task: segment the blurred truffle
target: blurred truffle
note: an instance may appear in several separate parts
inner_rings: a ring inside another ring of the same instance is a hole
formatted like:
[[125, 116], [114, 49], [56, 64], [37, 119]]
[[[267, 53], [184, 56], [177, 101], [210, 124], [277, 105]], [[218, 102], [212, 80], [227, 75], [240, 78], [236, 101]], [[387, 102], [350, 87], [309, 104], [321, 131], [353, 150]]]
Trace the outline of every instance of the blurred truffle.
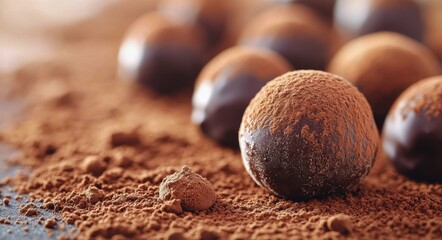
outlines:
[[351, 37], [355, 37], [375, 32], [386, 31], [396, 32], [407, 36], [419, 41], [423, 41], [424, 33], [424, 21], [419, 4], [414, 0], [337, 0], [335, 15], [335, 22], [338, 27], [342, 29], [345, 33]]
[[333, 19], [334, 9], [336, 1], [337, 0], [276, 0], [276, 2], [285, 3], [297, 3], [302, 4], [309, 7], [319, 14], [321, 16], [327, 19]]
[[438, 56], [440, 61], [442, 62], [442, 5], [442, 1], [438, 0], [429, 0], [424, 4], [426, 24], [426, 42], [430, 49]]
[[329, 30], [325, 23], [309, 8], [296, 4], [278, 6], [274, 7], [262, 13], [249, 23], [244, 30], [239, 41], [240, 45], [269, 49], [274, 51], [286, 58], [295, 69], [324, 69], [328, 60], [330, 52]]
[[373, 110], [375, 118], [379, 128], [381, 128], [384, 120], [391, 106], [401, 92], [414, 83], [424, 78], [440, 74], [440, 67], [438, 61], [427, 48], [416, 41], [396, 33], [383, 32], [372, 34], [358, 38], [346, 44], [333, 58], [329, 66], [328, 71], [341, 76], [352, 82], [367, 98]]
[[373, 165], [378, 153], [379, 143], [379, 137], [370, 107], [364, 96], [352, 85], [347, 80], [332, 74], [320, 71], [304, 70], [287, 73], [271, 81], [263, 87], [251, 102], [244, 114], [239, 134], [239, 139], [242, 157], [246, 169], [256, 183], [273, 193], [279, 196], [290, 199], [301, 200], [347, 190], [361, 181], [369, 172]]
[[229, 146], [238, 146], [238, 131], [244, 111], [250, 101], [266, 82], [292, 69], [285, 59], [272, 51], [245, 47], [234, 47], [221, 53], [205, 66], [198, 79], [193, 97], [193, 106], [192, 119], [194, 123], [198, 124], [204, 133], [221, 144]]
[[229, 15], [229, 8], [226, 1], [221, 0], [160, 0], [158, 7], [158, 11], [173, 19], [175, 19], [183, 23], [193, 25], [198, 25], [204, 30], [209, 41], [212, 45], [218, 42], [223, 36], [227, 27], [227, 22]]
[[120, 48], [119, 55], [119, 74], [121, 78], [141, 83], [150, 88], [162, 93], [169, 93], [187, 86], [192, 85], [200, 70], [204, 64], [204, 59], [205, 41], [198, 29], [176, 23], [156, 13], [150, 13], [136, 20], [129, 29]]
[[423, 80], [411, 86], [398, 98], [388, 116], [383, 131], [383, 149], [394, 165], [399, 172], [409, 177], [414, 179], [432, 182], [442, 182], [442, 80], [442, 76], [438, 76]]

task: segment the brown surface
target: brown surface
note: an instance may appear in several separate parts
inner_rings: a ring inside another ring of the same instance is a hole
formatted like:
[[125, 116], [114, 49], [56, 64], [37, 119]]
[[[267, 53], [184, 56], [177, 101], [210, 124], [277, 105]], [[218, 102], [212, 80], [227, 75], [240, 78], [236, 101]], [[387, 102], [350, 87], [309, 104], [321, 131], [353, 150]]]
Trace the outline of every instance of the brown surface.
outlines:
[[[203, 137], [190, 121], [190, 92], [166, 98], [132, 87], [126, 83], [115, 80], [116, 59], [119, 43], [127, 25], [143, 11], [142, 7], [125, 4], [106, 12], [100, 17], [92, 21], [68, 28], [57, 34], [60, 45], [56, 58], [53, 62], [30, 65], [9, 76], [16, 84], [17, 93], [22, 94], [35, 106], [26, 119], [0, 135], [3, 142], [11, 143], [23, 150], [24, 156], [17, 161], [34, 169], [29, 179], [16, 178], [10, 182], [37, 199], [44, 199], [47, 207], [56, 209], [63, 215], [68, 223], [74, 223], [78, 228], [80, 238], [104, 237], [153, 239], [158, 238], [179, 239], [184, 236], [190, 238], [214, 239], [221, 237], [236, 239], [341, 238], [348, 232], [348, 237], [358, 239], [389, 238], [400, 239], [442, 238], [442, 185], [417, 183], [398, 175], [387, 161], [382, 158], [377, 161], [371, 173], [359, 187], [344, 195], [305, 202], [286, 201], [273, 196], [255, 185], [244, 169], [238, 152], [221, 148]], [[165, 211], [171, 203], [163, 203], [158, 197], [158, 186], [164, 177], [180, 169], [185, 163], [212, 183], [218, 197], [214, 207], [198, 213], [184, 212], [179, 215]], [[98, 177], [88, 174], [81, 166], [84, 159], [89, 156], [97, 156], [106, 164], [106, 170]], [[136, 133], [140, 136], [140, 144], [112, 146], [112, 135], [117, 132]]]

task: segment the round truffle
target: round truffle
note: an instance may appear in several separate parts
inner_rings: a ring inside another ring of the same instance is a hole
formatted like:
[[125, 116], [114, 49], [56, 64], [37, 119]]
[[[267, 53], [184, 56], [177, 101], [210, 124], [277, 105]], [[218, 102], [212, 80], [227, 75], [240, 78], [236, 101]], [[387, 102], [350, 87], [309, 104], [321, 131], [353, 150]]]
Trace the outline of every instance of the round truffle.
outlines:
[[359, 183], [370, 171], [378, 154], [379, 137], [369, 104], [362, 94], [348, 81], [338, 76], [320, 71], [304, 70], [286, 73], [265, 85], [255, 97], [247, 108], [243, 117], [239, 134], [239, 140], [243, 162], [246, 169], [258, 185], [281, 197], [297, 200], [302, 200], [344, 191]]
[[274, 7], [262, 13], [246, 26], [239, 41], [239, 45], [249, 46], [273, 50], [286, 58], [291, 65], [296, 69], [314, 69], [323, 70], [328, 62], [330, 48], [329, 35], [329, 31], [325, 23], [309, 8], [296, 4]]
[[169, 93], [180, 89], [184, 87], [192, 85], [204, 63], [205, 56], [204, 51], [205, 44], [202, 35], [197, 29], [171, 21], [160, 15], [155, 13], [149, 13], [136, 21], [129, 29], [120, 48], [119, 55], [119, 74], [121, 78], [140, 83], [148, 87], [161, 93]]
[[413, 179], [432, 182], [442, 182], [442, 80], [442, 76], [438, 76], [423, 80], [409, 87], [397, 100], [388, 115], [383, 132], [382, 142], [384, 151], [399, 172]]
[[195, 124], [199, 125], [203, 132], [208, 136], [223, 145], [234, 147], [238, 147], [238, 131], [244, 111], [250, 101], [263, 86], [267, 82], [280, 75], [284, 74], [292, 69], [285, 59], [273, 52], [268, 50], [243, 47], [234, 47], [223, 52], [206, 65], [198, 78], [192, 101], [193, 105], [192, 119]]
[[338, 52], [331, 61], [328, 71], [341, 76], [350, 81], [366, 96], [373, 110], [375, 118], [380, 129], [390, 108], [397, 97], [408, 87], [414, 83], [424, 78], [440, 74], [440, 67], [438, 61], [427, 48], [414, 40], [395, 33], [382, 32], [372, 34], [358, 38], [348, 43], [342, 48]]
[[424, 22], [420, 7], [415, 0], [338, 0], [336, 4], [335, 17], [335, 22], [338, 27], [351, 37], [356, 37], [375, 32], [386, 31], [396, 32], [402, 34], [419, 41], [423, 41], [424, 31]]
[[327, 19], [333, 19], [333, 17], [335, 5], [336, 0], [277, 0], [277, 2], [288, 3], [298, 3], [307, 6], [312, 9], [316, 12], [321, 16]]
[[158, 7], [158, 11], [171, 18], [186, 24], [200, 26], [204, 31], [210, 43], [213, 44], [217, 43], [223, 36], [227, 27], [228, 12], [229, 8], [226, 1], [214, 0], [161, 0]]
[[216, 202], [216, 194], [210, 182], [205, 178], [194, 172], [187, 166], [183, 166], [181, 171], [175, 173], [164, 178], [159, 187], [159, 198], [162, 200], [179, 200], [183, 209], [187, 211], [198, 211], [210, 208]]

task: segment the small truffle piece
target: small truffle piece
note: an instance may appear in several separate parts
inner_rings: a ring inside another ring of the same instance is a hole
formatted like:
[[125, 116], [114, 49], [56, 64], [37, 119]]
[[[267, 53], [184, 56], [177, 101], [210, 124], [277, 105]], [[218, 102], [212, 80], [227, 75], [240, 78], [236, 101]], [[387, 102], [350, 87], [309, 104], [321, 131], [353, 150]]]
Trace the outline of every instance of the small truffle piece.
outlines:
[[396, 33], [383, 32], [368, 35], [358, 38], [346, 44], [333, 58], [328, 68], [329, 72], [339, 75], [352, 82], [365, 96], [369, 102], [373, 110], [378, 127], [382, 128], [384, 120], [391, 106], [396, 99], [407, 87], [420, 80], [440, 73], [440, 66], [434, 55], [424, 46], [414, 40]]
[[271, 81], [265, 85], [251, 102], [244, 114], [239, 133], [239, 139], [243, 163], [246, 169], [256, 183], [274, 194], [288, 199], [301, 200], [346, 191], [360, 182], [370, 171], [378, 155], [379, 137], [370, 107], [364, 96], [348, 81], [338, 76], [320, 71], [304, 70], [287, 73]]
[[88, 200], [91, 204], [94, 204], [102, 200], [104, 196], [104, 195], [103, 191], [94, 186], [90, 186], [89, 188], [85, 190], [84, 194]]
[[338, 214], [333, 216], [328, 219], [326, 225], [328, 230], [333, 231], [335, 231], [345, 235], [351, 233], [352, 229], [352, 224], [350, 216], [343, 214]]
[[49, 229], [53, 229], [57, 226], [57, 222], [56, 222], [55, 218], [53, 218], [46, 220], [44, 223], [44, 227]]
[[143, 16], [135, 22], [129, 29], [120, 48], [119, 55], [119, 76], [123, 79], [137, 82], [161, 93], [170, 93], [190, 85], [193, 83], [204, 63], [205, 56], [204, 52], [205, 46], [205, 41], [198, 29], [193, 27], [177, 23], [157, 13], [150, 13]]
[[206, 134], [211, 138], [223, 145], [234, 147], [238, 147], [238, 131], [244, 111], [250, 101], [263, 86], [268, 81], [291, 70], [292, 69], [285, 59], [273, 52], [262, 49], [256, 49], [245, 47], [234, 47], [221, 53], [205, 66], [197, 81], [192, 101], [193, 105], [192, 119], [202, 130]]
[[407, 89], [396, 101], [388, 115], [383, 131], [382, 145], [385, 153], [399, 172], [410, 178], [417, 180], [431, 182], [442, 182], [442, 80], [442, 76], [437, 76], [420, 81]]
[[194, 172], [187, 166], [183, 166], [181, 171], [175, 173], [164, 178], [160, 185], [159, 194], [159, 198], [162, 200], [180, 200], [182, 208], [187, 211], [198, 211], [210, 208], [216, 202], [216, 194], [210, 182], [205, 178]]
[[414, 0], [360, 0], [356, 1], [352, 0], [338, 0], [336, 4], [335, 17], [335, 22], [338, 27], [344, 31], [348, 36], [353, 37], [361, 36], [367, 34], [376, 32], [385, 31], [396, 32], [404, 35], [419, 41], [423, 41], [424, 33], [424, 21], [422, 12], [418, 3]]
[[99, 176], [107, 169], [107, 165], [106, 164], [102, 158], [98, 156], [89, 156], [85, 158], [82, 163], [81, 166], [84, 172], [89, 173], [97, 177], [98, 176]]
[[206, 34], [207, 38], [212, 45], [218, 43], [222, 38], [226, 31], [229, 8], [227, 1], [213, 0], [160, 0], [158, 7], [158, 11], [170, 18], [189, 25], [198, 25]]
[[239, 45], [249, 46], [273, 50], [286, 58], [289, 63], [296, 69], [312, 69], [323, 70], [326, 66], [330, 53], [330, 33], [326, 24], [310, 9], [301, 5], [294, 5], [284, 5], [274, 7], [260, 14], [246, 26], [239, 41]]

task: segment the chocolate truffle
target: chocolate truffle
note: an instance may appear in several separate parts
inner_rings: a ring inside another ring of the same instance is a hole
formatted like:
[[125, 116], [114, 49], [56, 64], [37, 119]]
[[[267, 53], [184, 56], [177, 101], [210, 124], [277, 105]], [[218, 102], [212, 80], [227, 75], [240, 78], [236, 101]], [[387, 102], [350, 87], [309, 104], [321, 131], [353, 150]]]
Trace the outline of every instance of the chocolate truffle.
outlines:
[[223, 52], [206, 65], [198, 78], [193, 97], [193, 106], [192, 119], [194, 123], [198, 124], [204, 133], [221, 144], [228, 146], [238, 146], [238, 131], [244, 111], [250, 101], [263, 86], [268, 81], [278, 76], [291, 70], [291, 68], [284, 58], [273, 52], [268, 50], [243, 47], [234, 47]]
[[386, 31], [396, 32], [407, 36], [419, 41], [423, 41], [424, 27], [424, 22], [420, 7], [414, 0], [338, 0], [336, 4], [335, 18], [335, 22], [338, 27], [342, 29], [345, 33], [351, 37], [355, 37], [375, 32]]
[[156, 13], [150, 13], [137, 20], [129, 29], [119, 51], [119, 74], [121, 78], [141, 83], [150, 88], [162, 93], [169, 93], [187, 86], [192, 85], [200, 70], [204, 64], [204, 39], [198, 30], [188, 26], [176, 23]]
[[334, 9], [336, 0], [280, 0], [277, 2], [288, 3], [297, 3], [302, 4], [309, 7], [319, 14], [321, 16], [328, 19], [332, 19], [333, 17]]
[[325, 23], [313, 12], [309, 8], [296, 4], [285, 6], [278, 6], [264, 12], [246, 26], [239, 41], [239, 45], [250, 46], [272, 50], [286, 58], [295, 69], [316, 69], [323, 70], [327, 63], [329, 56], [329, 31]]
[[381, 32], [372, 34], [358, 38], [348, 43], [342, 48], [338, 52], [332, 60], [327, 71], [341, 76], [350, 81], [366, 96], [373, 110], [375, 118], [379, 128], [381, 128], [388, 111], [399, 94], [412, 84], [424, 78], [440, 74], [440, 66], [436, 59], [428, 49], [416, 41], [396, 33]]
[[442, 76], [438, 76], [423, 80], [409, 87], [397, 100], [388, 115], [383, 132], [383, 147], [384, 151], [399, 172], [409, 177], [414, 179], [432, 182], [442, 182]]
[[181, 171], [175, 173], [164, 178], [160, 185], [159, 192], [159, 198], [162, 200], [179, 200], [182, 208], [187, 211], [198, 211], [210, 208], [215, 202], [217, 198], [215, 191], [209, 181], [205, 178], [191, 170], [188, 166], [183, 166]]
[[210, 43], [215, 44], [222, 38], [226, 30], [228, 15], [228, 6], [226, 1], [221, 0], [161, 0], [158, 7], [158, 11], [167, 16], [173, 19], [175, 19], [183, 23], [193, 25], [197, 25], [204, 29], [206, 35]]
[[310, 70], [301, 70], [287, 73], [271, 81], [263, 87], [251, 102], [244, 113], [239, 134], [239, 139], [242, 157], [246, 169], [258, 185], [281, 197], [298, 200], [327, 195], [332, 193], [345, 191], [359, 183], [369, 172], [373, 165], [378, 153], [379, 137], [370, 107], [364, 96], [348, 81], [338, 76], [326, 72]]

